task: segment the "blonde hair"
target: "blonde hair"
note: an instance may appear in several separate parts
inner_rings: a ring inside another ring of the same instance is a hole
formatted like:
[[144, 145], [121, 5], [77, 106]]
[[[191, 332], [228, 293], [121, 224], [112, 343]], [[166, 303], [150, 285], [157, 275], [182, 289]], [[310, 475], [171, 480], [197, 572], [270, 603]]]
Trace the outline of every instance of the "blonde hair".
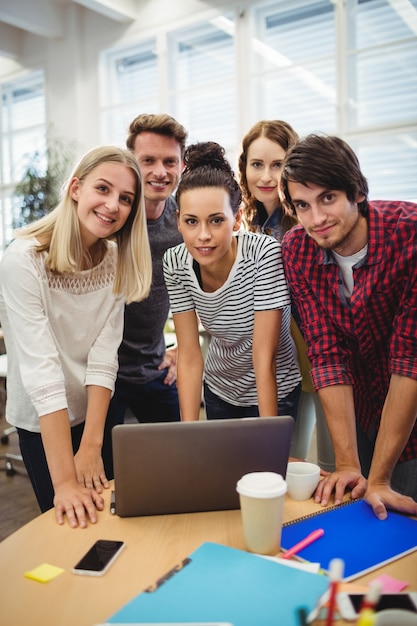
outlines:
[[[254, 125], [247, 133], [242, 140], [242, 151], [239, 157], [238, 162], [243, 201], [243, 223], [248, 230], [255, 231], [257, 230], [258, 205], [256, 199], [251, 193], [248, 186], [246, 171], [248, 151], [251, 144], [260, 137], [265, 137], [278, 144], [286, 152], [298, 141], [298, 135], [291, 126], [287, 122], [279, 120], [261, 120]], [[297, 220], [287, 211], [284, 205], [283, 210], [282, 224], [285, 232], [297, 223]]]
[[[129, 168], [134, 175], [136, 184], [135, 195], [129, 216], [122, 228], [107, 239], [116, 241], [118, 249], [118, 256], [113, 293], [123, 295], [126, 299], [127, 303], [144, 299], [149, 294], [152, 278], [152, 263], [147, 230], [142, 178], [136, 158], [129, 150], [111, 146], [102, 146], [90, 150], [78, 163], [65, 186], [61, 200], [54, 210], [35, 222], [16, 231], [15, 236], [25, 238], [37, 238], [41, 241], [37, 248], [39, 252], [47, 251], [46, 265], [52, 271], [59, 273], [74, 273], [82, 270], [86, 257], [82, 242], [77, 211], [77, 202], [71, 197], [70, 190], [71, 180], [75, 177], [82, 181], [97, 167], [104, 163], [119, 163]], [[103, 260], [108, 246], [103, 242], [99, 262]]]

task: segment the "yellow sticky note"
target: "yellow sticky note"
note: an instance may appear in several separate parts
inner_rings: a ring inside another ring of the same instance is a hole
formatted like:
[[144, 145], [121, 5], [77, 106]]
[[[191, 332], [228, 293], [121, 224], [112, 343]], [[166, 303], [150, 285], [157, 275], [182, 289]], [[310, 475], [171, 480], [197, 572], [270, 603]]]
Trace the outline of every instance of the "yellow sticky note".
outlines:
[[61, 568], [51, 565], [45, 563], [29, 571], [24, 573], [24, 576], [28, 578], [40, 582], [45, 583], [55, 578], [64, 572], [65, 570]]

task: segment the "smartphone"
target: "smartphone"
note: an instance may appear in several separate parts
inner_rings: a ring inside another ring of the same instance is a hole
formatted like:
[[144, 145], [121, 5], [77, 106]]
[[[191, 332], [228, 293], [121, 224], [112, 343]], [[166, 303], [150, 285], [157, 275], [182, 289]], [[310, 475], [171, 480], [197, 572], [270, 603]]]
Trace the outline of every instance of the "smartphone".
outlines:
[[98, 540], [93, 545], [75, 566], [72, 571], [77, 574], [96, 576], [100, 576], [105, 573], [124, 547], [124, 542], [112, 540]]
[[[417, 592], [406, 593], [383, 594], [375, 608], [376, 612], [388, 609], [398, 609], [405, 610], [417, 613]], [[353, 621], [357, 619], [364, 598], [364, 594], [357, 594], [339, 593], [337, 597], [338, 608], [343, 619]]]

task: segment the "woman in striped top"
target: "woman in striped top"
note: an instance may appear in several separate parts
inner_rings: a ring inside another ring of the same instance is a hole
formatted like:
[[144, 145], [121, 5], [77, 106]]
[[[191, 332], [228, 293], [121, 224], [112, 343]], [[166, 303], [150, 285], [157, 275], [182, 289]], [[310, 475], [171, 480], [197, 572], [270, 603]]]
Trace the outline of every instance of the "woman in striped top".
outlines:
[[[207, 419], [291, 414], [295, 417], [293, 395], [301, 380], [295, 348], [290, 332], [290, 298], [282, 266], [280, 243], [270, 237], [240, 230], [241, 220], [241, 192], [222, 147], [212, 141], [189, 146], [184, 157], [185, 167], [177, 192], [179, 229], [185, 241], [164, 254], [164, 275], [168, 290], [178, 343], [178, 369], [177, 382], [182, 420], [198, 420], [201, 398], [201, 388], [203, 377]], [[199, 320], [211, 337], [205, 364], [199, 340]]]

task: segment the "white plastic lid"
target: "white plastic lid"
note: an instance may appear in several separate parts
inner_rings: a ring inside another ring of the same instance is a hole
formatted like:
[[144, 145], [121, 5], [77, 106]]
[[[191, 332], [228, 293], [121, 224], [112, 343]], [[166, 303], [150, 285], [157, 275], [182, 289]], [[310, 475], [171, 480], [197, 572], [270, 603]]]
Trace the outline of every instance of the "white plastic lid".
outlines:
[[281, 475], [273, 472], [253, 472], [245, 475], [238, 481], [236, 486], [237, 492], [245, 496], [259, 498], [269, 498], [283, 495], [286, 493], [287, 489], [286, 483]]

